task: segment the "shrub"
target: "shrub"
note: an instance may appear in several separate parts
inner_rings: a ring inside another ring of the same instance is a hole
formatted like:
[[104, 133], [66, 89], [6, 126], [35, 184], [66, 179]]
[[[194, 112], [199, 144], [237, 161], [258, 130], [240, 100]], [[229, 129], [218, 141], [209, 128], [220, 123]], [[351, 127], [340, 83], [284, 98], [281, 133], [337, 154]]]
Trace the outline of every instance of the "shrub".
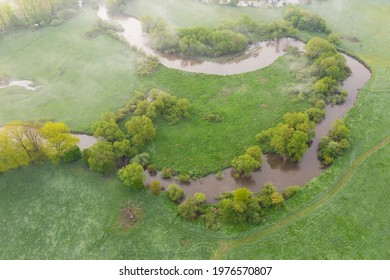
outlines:
[[282, 195], [286, 200], [290, 198], [300, 191], [301, 189], [301, 187], [297, 185], [293, 185], [295, 186], [290, 186], [285, 189], [282, 193]]
[[262, 160], [263, 155], [261, 150], [259, 146], [253, 146], [246, 149], [245, 154], [250, 156], [260, 163], [261, 166]]
[[252, 157], [246, 154], [244, 154], [233, 159], [231, 164], [237, 172], [236, 176], [250, 177], [252, 173], [255, 169], [260, 167], [260, 162], [256, 160]]
[[180, 174], [179, 177], [179, 181], [182, 183], [189, 183], [191, 179], [190, 175], [186, 174]]
[[149, 188], [152, 194], [156, 195], [157, 197], [160, 194], [162, 187], [160, 182], [156, 180], [154, 180], [150, 183]]
[[150, 156], [149, 154], [145, 152], [146, 153], [142, 153], [138, 155], [137, 155], [131, 159], [131, 162], [136, 162], [140, 164], [140, 165], [144, 167], [148, 166], [149, 160], [150, 160]]
[[215, 123], [219, 123], [223, 122], [224, 118], [221, 116], [215, 113], [207, 112], [209, 113], [207, 113], [203, 115], [203, 119], [208, 121], [211, 122]]
[[219, 180], [222, 180], [223, 179], [223, 175], [222, 171], [218, 171], [216, 174], [216, 178]]
[[124, 167], [118, 171], [118, 175], [119, 177], [126, 186], [131, 186], [138, 190], [144, 188], [145, 175], [144, 172], [143, 167], [139, 164], [135, 162], [132, 163]]
[[184, 192], [178, 185], [174, 184], [170, 184], [167, 188], [167, 194], [169, 198], [172, 202], [177, 202], [181, 200], [184, 196]]
[[147, 169], [150, 174], [155, 174], [157, 173], [157, 169], [155, 165], [156, 164], [151, 164], [147, 166]]
[[63, 157], [65, 162], [72, 162], [80, 160], [82, 157], [82, 155], [80, 149], [77, 145], [75, 145], [64, 151]]
[[206, 195], [202, 193], [196, 193], [195, 192], [194, 197], [197, 203], [202, 203], [206, 201]]
[[278, 209], [283, 205], [284, 201], [284, 200], [283, 196], [278, 193], [279, 192], [275, 192], [270, 195], [271, 203], [273, 207]]
[[178, 211], [179, 215], [184, 219], [189, 221], [194, 220], [198, 217], [199, 213], [199, 206], [197, 202], [194, 197], [188, 197], [180, 206], [179, 204]]
[[164, 168], [161, 172], [162, 179], [163, 178], [165, 179], [172, 178], [173, 174], [173, 172], [172, 168]]
[[158, 58], [154, 56], [142, 56], [138, 59], [137, 60], [137, 74], [141, 76], [151, 76], [158, 68], [160, 64]]

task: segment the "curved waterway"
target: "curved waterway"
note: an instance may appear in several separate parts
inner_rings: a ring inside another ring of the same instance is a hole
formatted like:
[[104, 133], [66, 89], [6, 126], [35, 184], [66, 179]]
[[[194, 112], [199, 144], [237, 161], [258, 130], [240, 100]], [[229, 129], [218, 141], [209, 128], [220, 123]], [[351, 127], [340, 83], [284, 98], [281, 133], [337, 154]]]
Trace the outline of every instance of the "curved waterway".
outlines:
[[[344, 114], [353, 106], [358, 94], [359, 89], [370, 79], [371, 74], [367, 68], [355, 59], [345, 55], [348, 65], [352, 71], [351, 76], [343, 82], [343, 87], [349, 92], [344, 104], [338, 105], [327, 105], [326, 110], [326, 117], [315, 129], [316, 135], [311, 145], [299, 163], [294, 164], [276, 155], [265, 155], [261, 170], [254, 172], [252, 177], [248, 179], [236, 179], [231, 176], [231, 168], [223, 170], [223, 179], [219, 181], [213, 173], [199, 180], [192, 181], [188, 184], [181, 184], [172, 179], [163, 179], [159, 173], [153, 176], [146, 172], [147, 183], [157, 179], [165, 186], [171, 183], [177, 183], [183, 188], [187, 196], [192, 195], [197, 192], [201, 192], [207, 195], [207, 202], [215, 202], [215, 197], [225, 192], [234, 190], [238, 187], [246, 187], [255, 192], [260, 190], [263, 184], [270, 181], [281, 191], [288, 186], [295, 185], [302, 185], [321, 174], [323, 170], [317, 158], [317, 147], [322, 137], [327, 135], [334, 120], [343, 118]], [[304, 45], [301, 41], [290, 39], [284, 39], [274, 42], [261, 42], [251, 48], [241, 60], [235, 60], [224, 63], [206, 61], [202, 62], [191, 60], [185, 60], [175, 57], [168, 57], [154, 51], [147, 45], [147, 37], [142, 31], [141, 23], [137, 19], [125, 16], [109, 17], [105, 5], [100, 5], [98, 14], [102, 19], [111, 20], [123, 26], [125, 30], [122, 34], [130, 44], [136, 46], [148, 54], [157, 56], [162, 64], [167, 67], [184, 71], [209, 74], [226, 75], [240, 74], [264, 68], [272, 63], [283, 54], [286, 46], [295, 46], [302, 50]]]

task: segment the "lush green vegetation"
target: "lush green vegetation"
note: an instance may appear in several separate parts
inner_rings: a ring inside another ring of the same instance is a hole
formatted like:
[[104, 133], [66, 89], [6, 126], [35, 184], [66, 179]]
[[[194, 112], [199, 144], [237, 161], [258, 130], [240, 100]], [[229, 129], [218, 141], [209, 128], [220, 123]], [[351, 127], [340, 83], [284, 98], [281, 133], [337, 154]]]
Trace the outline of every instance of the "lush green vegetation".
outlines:
[[[342, 37], [339, 47], [359, 57], [371, 66], [373, 78], [360, 93], [356, 106], [348, 114], [345, 122], [351, 130], [351, 148], [334, 162], [332, 166], [293, 197], [279, 210], [267, 209], [262, 213], [265, 218], [260, 225], [248, 226], [231, 225], [228, 235], [225, 231], [212, 232], [200, 226], [178, 220], [175, 206], [166, 200], [125, 187], [116, 178], [103, 178], [76, 165], [54, 167], [50, 165], [33, 166], [4, 174], [0, 176], [0, 212], [4, 226], [0, 228], [1, 258], [48, 258], [177, 259], [181, 258], [300, 259], [388, 259], [390, 255], [387, 232], [389, 228], [389, 193], [387, 189], [389, 180], [389, 135], [390, 119], [388, 115], [390, 85], [388, 74], [390, 67], [389, 38], [387, 28], [390, 5], [385, 0], [365, 1], [315, 1], [308, 8], [324, 17], [332, 29]], [[229, 78], [181, 73], [160, 67], [151, 79], [140, 79], [139, 89], [160, 88], [180, 97], [187, 97], [193, 105], [193, 119], [170, 126], [164, 121], [158, 121], [158, 138], [148, 149], [159, 166], [183, 166], [188, 169], [197, 164], [203, 172], [227, 164], [226, 160], [241, 153], [245, 147], [253, 145], [253, 133], [277, 124], [284, 113], [298, 108], [283, 91], [284, 79], [295, 81], [287, 72], [287, 60], [282, 58], [269, 68], [252, 73]], [[93, 95], [95, 87], [82, 86], [81, 80], [72, 84], [68, 71], [61, 87], [84, 90], [86, 96], [69, 108], [63, 91], [55, 97], [66, 104], [53, 106], [48, 112], [47, 94], [43, 97], [38, 94], [46, 88], [33, 93], [16, 88], [1, 89], [1, 120], [38, 118], [51, 112], [59, 119], [68, 121], [72, 128], [89, 127], [103, 111], [114, 111], [127, 98], [115, 91]], [[50, 64], [36, 61], [55, 43], [44, 36], [59, 39], [86, 31], [52, 35], [60, 30], [72, 30], [69, 26], [83, 21], [79, 18], [56, 29], [47, 28], [33, 32], [19, 31], [1, 36], [2, 44], [0, 49], [3, 71], [12, 76], [27, 78], [46, 86], [57, 83]], [[168, 16], [185, 25], [205, 17], [210, 26], [224, 17], [210, 17], [226, 11], [234, 18], [243, 11], [256, 15], [270, 13], [269, 17], [280, 16], [283, 10], [248, 9], [188, 4], [193, 1], [135, 1], [129, 1], [129, 6], [156, 11], [161, 7], [171, 11]], [[81, 51], [88, 43], [76, 45], [69, 56], [70, 48], [60, 47], [65, 53], [62, 62], [75, 56], [81, 61], [85, 56], [104, 53], [96, 50], [99, 41], [104, 48], [124, 52], [124, 48], [105, 36], [99, 36], [86, 52]], [[127, 225], [118, 226], [121, 209], [130, 205], [136, 214], [136, 220]], [[205, 113], [214, 111], [224, 117], [223, 123], [211, 123], [202, 119]], [[179, 154], [200, 155], [190, 162], [191, 157], [180, 162], [177, 151], [184, 142], [186, 148]], [[187, 14], [171, 8], [173, 3], [195, 7]], [[203, 219], [212, 226], [217, 210], [213, 209]], [[191, 127], [200, 129], [186, 140], [180, 140]], [[214, 148], [224, 146], [228, 154], [213, 158], [219, 153]], [[120, 56], [114, 55], [117, 59], [115, 67], [134, 68], [124, 65]], [[79, 64], [75, 63], [73, 70], [87, 80]], [[231, 134], [233, 143], [213, 136]], [[254, 99], [272, 108], [251, 106]], [[281, 100], [271, 100], [274, 92], [281, 93]], [[260, 125], [259, 110], [268, 116]], [[27, 55], [14, 46], [29, 47]], [[123, 71], [128, 82], [136, 78]], [[226, 94], [217, 96], [217, 102], [213, 103], [213, 97], [221, 92]], [[162, 154], [168, 145], [172, 146], [169, 153]], [[239, 104], [240, 110], [234, 110], [232, 104]], [[87, 115], [69, 114], [69, 110]], [[205, 103], [211, 103], [210, 107], [201, 109]], [[111, 84], [101, 75], [103, 83]], [[214, 128], [224, 124], [222, 131]], [[189, 139], [198, 144], [191, 147]], [[197, 8], [205, 13], [193, 13]], [[202, 207], [194, 201], [191, 206]], [[312, 35], [299, 33], [305, 38]], [[171, 80], [180, 81], [173, 86]], [[275, 201], [280, 201], [280, 197], [274, 196]], [[244, 110], [248, 117], [240, 115]], [[250, 229], [246, 233], [236, 231]], [[22, 67], [24, 61], [29, 67]], [[95, 68], [96, 73], [104, 71]]]

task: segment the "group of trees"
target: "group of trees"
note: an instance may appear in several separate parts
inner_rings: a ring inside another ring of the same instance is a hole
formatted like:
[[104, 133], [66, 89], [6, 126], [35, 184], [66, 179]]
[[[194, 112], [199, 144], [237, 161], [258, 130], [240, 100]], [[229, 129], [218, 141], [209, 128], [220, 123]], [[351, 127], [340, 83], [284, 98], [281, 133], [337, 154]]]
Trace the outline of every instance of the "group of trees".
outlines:
[[250, 177], [253, 171], [261, 167], [263, 154], [259, 146], [253, 146], [248, 148], [247, 148], [244, 154], [234, 158], [231, 163], [236, 172], [235, 175], [237, 177]]
[[188, 197], [178, 208], [178, 213], [184, 220], [192, 221], [199, 218], [204, 221], [205, 225], [212, 228], [217, 228], [216, 224], [223, 222], [224, 223], [259, 223], [263, 218], [263, 210], [269, 208], [278, 209], [282, 207], [285, 201], [293, 196], [300, 191], [300, 186], [292, 186], [287, 188], [280, 194], [275, 187], [270, 182], [265, 184], [260, 192], [254, 193], [246, 188], [238, 188], [231, 192], [226, 193], [219, 197], [219, 203], [212, 205], [205, 205], [206, 196], [201, 193], [195, 193], [193, 197]]
[[146, 16], [142, 18], [143, 28], [145, 32], [149, 34], [150, 40], [152, 47], [159, 51], [169, 53], [173, 53], [191, 57], [218, 57], [226, 55], [238, 54], [246, 49], [249, 43], [261, 40], [277, 39], [284, 37], [293, 37], [297, 35], [298, 30], [305, 30], [313, 32], [324, 32], [329, 33], [324, 20], [320, 17], [309, 12], [290, 6], [284, 20], [263, 23], [252, 19], [246, 15], [241, 16], [238, 20], [232, 21], [225, 21], [217, 28], [211, 28], [202, 26], [181, 28], [176, 29], [161, 18], [157, 17]]
[[283, 118], [284, 122], [280, 123], [274, 128], [263, 131], [256, 136], [257, 141], [264, 151], [269, 152], [277, 153], [288, 158], [292, 161], [299, 161], [308, 148], [308, 144], [314, 135], [314, 131], [315, 123], [310, 120], [307, 113], [297, 112], [299, 113], [286, 113]]
[[311, 62], [310, 68], [312, 76], [316, 77], [316, 82], [314, 83], [313, 90], [317, 97], [326, 101], [327, 102], [332, 102], [337, 104], [342, 103], [345, 99], [347, 92], [339, 89], [339, 84], [349, 76], [351, 72], [349, 68], [346, 64], [346, 60], [344, 56], [339, 53], [334, 45], [328, 41], [314, 36], [305, 46], [306, 54]]
[[[116, 114], [110, 113], [104, 113], [99, 121], [96, 122], [92, 127], [95, 136], [99, 141], [88, 149], [83, 150], [83, 161], [88, 164], [91, 170], [105, 174], [118, 170], [118, 175], [125, 185], [131, 186], [136, 189], [140, 189], [144, 187], [144, 169], [148, 166], [150, 158], [149, 154], [140, 152], [144, 146], [155, 138], [157, 130], [153, 122], [158, 118], [163, 119], [171, 123], [175, 123], [182, 119], [190, 117], [188, 110], [190, 105], [187, 99], [179, 99], [164, 92], [153, 88], [148, 94], [136, 93], [134, 97], [125, 104]], [[150, 165], [150, 169], [156, 170], [154, 165]], [[131, 117], [125, 122], [123, 121], [125, 117]]]
[[50, 23], [52, 21], [61, 21], [73, 17], [77, 13], [75, 9], [77, 6], [77, 1], [69, 0], [14, 0], [15, 8], [11, 7], [8, 3], [3, 3], [0, 7], [0, 25], [3, 30], [13, 26], [26, 24], [31, 25], [38, 24], [42, 25]]
[[151, 43], [154, 48], [162, 52], [179, 54], [191, 57], [218, 57], [238, 53], [244, 51], [248, 44], [248, 39], [243, 34], [227, 29], [220, 29], [205, 27], [201, 26], [175, 29], [166, 23], [163, 19], [147, 16], [142, 18], [143, 27], [145, 32], [149, 34]]
[[296, 28], [300, 30], [303, 30], [313, 32], [323, 32], [328, 33], [331, 32], [327, 29], [325, 20], [319, 16], [317, 15], [312, 14], [308, 11], [300, 9], [292, 5], [290, 5], [285, 16], [285, 19], [289, 22]]
[[345, 126], [341, 120], [336, 120], [332, 125], [331, 129], [328, 136], [324, 136], [321, 140], [319, 147], [319, 151], [318, 156], [324, 166], [328, 166], [332, 164], [336, 158], [342, 154], [345, 150], [349, 148], [349, 143], [348, 139], [350, 134], [350, 130]]
[[116, 114], [116, 119], [121, 120], [130, 114], [137, 116], [145, 116], [152, 120], [157, 118], [161, 118], [173, 124], [178, 122], [181, 120], [190, 118], [190, 112], [189, 114], [190, 104], [187, 98], [178, 98], [158, 89], [153, 89], [146, 93], [136, 92], [133, 97], [124, 104], [124, 106], [119, 109]]
[[4, 127], [0, 129], [0, 173], [13, 169], [49, 159], [54, 162], [58, 162], [63, 159], [70, 161], [80, 158], [80, 150], [76, 145], [79, 141], [78, 137], [71, 134], [69, 128], [63, 123], [48, 122], [44, 124], [37, 121], [32, 121], [24, 122], [16, 121], [8, 124]]
[[91, 170], [106, 174], [112, 172], [117, 168], [120, 168], [129, 163], [133, 158], [137, 158], [136, 163], [140, 165], [141, 162], [147, 165], [148, 163], [148, 157], [137, 155], [140, 149], [147, 143], [154, 139], [156, 132], [156, 128], [151, 120], [145, 116], [136, 116], [132, 118], [125, 123], [125, 132], [122, 131], [115, 120], [115, 115], [111, 113], [104, 113], [99, 121], [98, 121], [93, 125], [94, 135], [99, 141], [89, 148], [84, 150], [83, 153], [84, 161], [89, 164]]

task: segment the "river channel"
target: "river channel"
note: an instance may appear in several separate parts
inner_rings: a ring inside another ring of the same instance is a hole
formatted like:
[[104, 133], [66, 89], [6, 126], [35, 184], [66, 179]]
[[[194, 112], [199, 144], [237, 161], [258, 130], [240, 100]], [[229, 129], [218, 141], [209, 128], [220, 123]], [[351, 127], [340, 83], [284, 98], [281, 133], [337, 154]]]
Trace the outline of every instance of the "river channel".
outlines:
[[[358, 61], [348, 56], [344, 55], [352, 72], [351, 76], [343, 82], [343, 86], [348, 92], [348, 96], [342, 105], [326, 105], [326, 117], [315, 129], [316, 135], [311, 145], [299, 163], [294, 164], [276, 155], [265, 155], [261, 169], [254, 172], [252, 177], [248, 179], [236, 179], [231, 176], [231, 168], [223, 170], [223, 179], [218, 180], [213, 173], [199, 180], [192, 181], [188, 184], [181, 184], [172, 179], [163, 179], [159, 173], [153, 176], [146, 172], [147, 184], [153, 180], [158, 180], [165, 186], [171, 183], [177, 183], [183, 188], [187, 196], [192, 195], [197, 192], [201, 192], [207, 195], [207, 202], [215, 202], [215, 197], [225, 192], [234, 190], [238, 187], [246, 187], [255, 192], [260, 190], [263, 184], [270, 181], [281, 191], [288, 186], [295, 185], [302, 185], [321, 174], [323, 170], [317, 158], [317, 148], [321, 138], [328, 134], [332, 122], [337, 119], [342, 119], [344, 115], [354, 104], [359, 90], [371, 77], [370, 71]], [[148, 54], [157, 56], [161, 63], [167, 67], [183, 71], [219, 75], [231, 75], [244, 73], [260, 69], [269, 65], [285, 53], [284, 50], [286, 46], [295, 46], [303, 50], [304, 43], [291, 39], [284, 39], [273, 42], [260, 42], [249, 50], [244, 59], [231, 61], [224, 63], [205, 61], [184, 60], [176, 57], [169, 57], [154, 51], [147, 45], [147, 36], [142, 31], [141, 23], [137, 19], [123, 15], [110, 18], [104, 5], [100, 5], [98, 15], [101, 19], [110, 20], [121, 25], [125, 30], [122, 34], [130, 44], [135, 46]], [[95, 143], [93, 139], [83, 136], [83, 143]], [[89, 145], [83, 145], [84, 149]]]

